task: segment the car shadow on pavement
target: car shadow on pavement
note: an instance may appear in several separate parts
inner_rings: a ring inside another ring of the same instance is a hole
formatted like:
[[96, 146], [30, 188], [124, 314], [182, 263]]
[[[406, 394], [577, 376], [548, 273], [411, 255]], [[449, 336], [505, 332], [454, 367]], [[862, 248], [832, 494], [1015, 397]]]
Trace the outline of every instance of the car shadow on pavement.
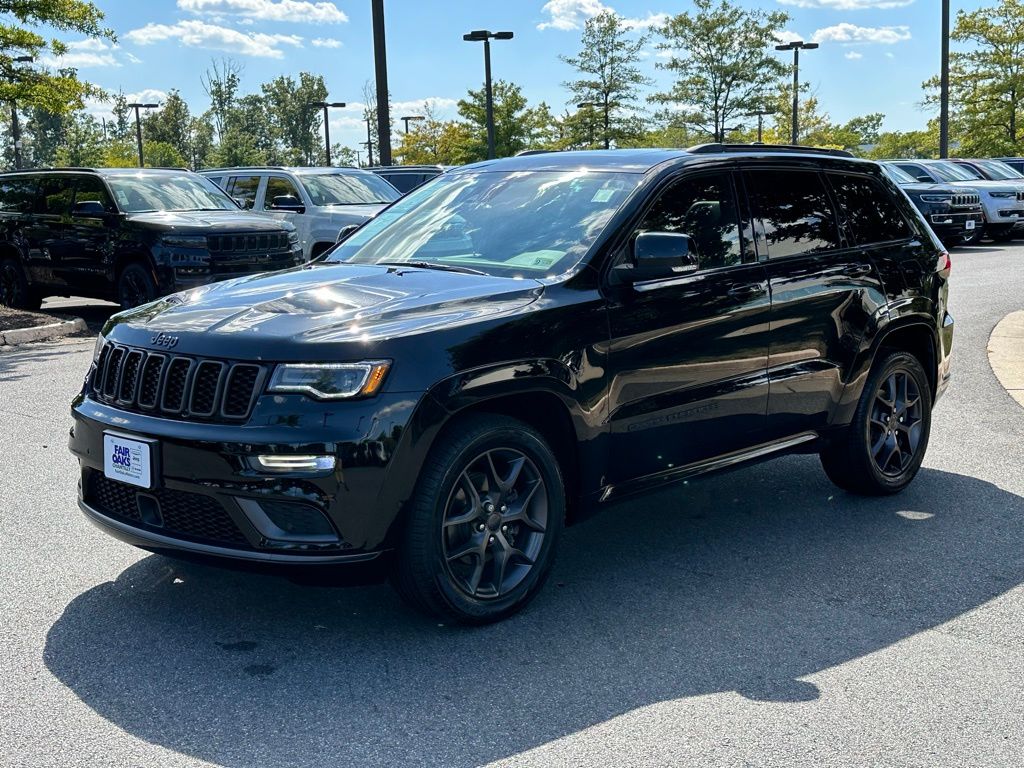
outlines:
[[303, 587], [281, 579], [182, 564], [152, 555], [71, 601], [48, 634], [44, 661], [54, 675], [99, 715], [140, 739], [225, 766], [385, 765], [475, 765], [516, 754], [648, 705], [697, 695], [736, 691], [752, 700], [808, 703], [830, 694], [803, 678], [886, 647], [962, 615], [1024, 582], [1024, 499], [979, 479], [928, 469], [899, 497], [864, 499], [843, 494], [829, 485], [812, 457], [790, 457], [628, 502], [566, 533], [559, 562], [546, 589], [527, 611], [501, 624], [475, 629], [444, 626], [409, 612], [385, 585], [351, 589]]

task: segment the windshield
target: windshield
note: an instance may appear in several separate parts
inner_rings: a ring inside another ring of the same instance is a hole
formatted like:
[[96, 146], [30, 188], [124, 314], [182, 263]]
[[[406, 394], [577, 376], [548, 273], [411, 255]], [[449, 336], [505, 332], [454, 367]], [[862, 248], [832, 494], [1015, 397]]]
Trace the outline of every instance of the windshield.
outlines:
[[977, 165], [981, 166], [989, 175], [993, 180], [1011, 180], [1018, 181], [1024, 178], [1024, 176], [1010, 166], [1000, 161], [992, 160], [977, 161]]
[[195, 174], [182, 173], [178, 175], [165, 174], [155, 175], [110, 175], [107, 180], [120, 210], [126, 213], [136, 213], [158, 211], [233, 210], [237, 211], [238, 207], [228, 195], [206, 178]]
[[463, 173], [438, 176], [368, 222], [332, 252], [327, 261], [365, 264], [423, 262], [450, 268], [465, 268], [503, 277], [551, 277], [571, 269], [584, 257], [613, 215], [643, 178], [638, 174], [573, 171], [493, 172]]
[[892, 180], [901, 185], [919, 183], [912, 176], [902, 169], [897, 166], [888, 164], [882, 164], [883, 169]]
[[968, 168], [949, 162], [940, 161], [927, 164], [937, 176], [948, 182], [963, 181], [973, 181], [981, 179], [980, 175]]
[[390, 203], [400, 196], [396, 189], [387, 182], [373, 173], [357, 174], [334, 174], [302, 175], [301, 178], [314, 206], [318, 206]]

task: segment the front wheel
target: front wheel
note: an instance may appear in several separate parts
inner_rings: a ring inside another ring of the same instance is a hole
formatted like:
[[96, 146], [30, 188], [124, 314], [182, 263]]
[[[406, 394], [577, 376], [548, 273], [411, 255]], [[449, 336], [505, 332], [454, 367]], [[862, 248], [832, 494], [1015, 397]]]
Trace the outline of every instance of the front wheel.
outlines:
[[21, 263], [13, 257], [8, 257], [0, 260], [0, 306], [6, 306], [14, 309], [29, 310], [38, 310], [41, 305], [41, 297], [29, 286]]
[[118, 293], [118, 302], [122, 309], [129, 309], [154, 300], [157, 296], [157, 290], [155, 282], [148, 268], [139, 263], [130, 263], [122, 271], [119, 277], [117, 289]]
[[903, 490], [914, 478], [919, 470], [927, 447], [930, 431], [932, 396], [927, 377], [918, 359], [906, 352], [896, 352], [879, 361], [869, 376], [851, 424], [820, 455], [826, 473], [835, 484], [850, 492], [867, 495], [893, 494]]
[[425, 463], [401, 533], [392, 580], [402, 597], [420, 611], [468, 624], [482, 624], [500, 620], [523, 608], [539, 592], [551, 569], [565, 514], [565, 490], [557, 459], [541, 435], [525, 423], [503, 416], [475, 415], [458, 420], [449, 427]]

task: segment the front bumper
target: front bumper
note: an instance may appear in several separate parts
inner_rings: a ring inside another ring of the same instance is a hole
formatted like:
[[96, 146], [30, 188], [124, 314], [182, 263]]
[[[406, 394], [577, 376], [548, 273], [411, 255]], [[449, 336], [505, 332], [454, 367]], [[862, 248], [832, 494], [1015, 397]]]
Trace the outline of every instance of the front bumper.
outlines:
[[306, 262], [301, 245], [296, 243], [286, 251], [255, 254], [229, 255], [211, 255], [206, 251], [160, 247], [154, 247], [154, 258], [157, 264], [157, 280], [160, 291], [164, 294], [187, 290], [227, 279], [292, 268]]
[[[116, 409], [82, 395], [75, 401], [69, 447], [80, 461], [79, 506], [95, 525], [118, 538], [143, 549], [241, 562], [314, 565], [367, 562], [390, 548], [388, 535], [413, 482], [414, 470], [403, 471], [401, 454], [407, 426], [419, 398], [394, 393], [325, 409], [301, 396], [262, 396], [247, 425], [180, 421]], [[142, 489], [104, 477], [104, 434], [112, 433], [128, 439], [153, 440], [153, 488]], [[252, 470], [251, 455], [311, 454], [336, 456], [335, 470], [270, 474]], [[331, 530], [331, 536], [306, 536], [299, 527], [287, 531], [267, 526], [266, 511], [280, 521], [282, 512], [293, 521], [313, 520]]]
[[[953, 237], [962, 237], [974, 231], [980, 232], [984, 224], [984, 217], [980, 209], [975, 212], [963, 212], [933, 213], [928, 216], [929, 224], [941, 240]], [[969, 231], [967, 222], [973, 222], [973, 226]]]

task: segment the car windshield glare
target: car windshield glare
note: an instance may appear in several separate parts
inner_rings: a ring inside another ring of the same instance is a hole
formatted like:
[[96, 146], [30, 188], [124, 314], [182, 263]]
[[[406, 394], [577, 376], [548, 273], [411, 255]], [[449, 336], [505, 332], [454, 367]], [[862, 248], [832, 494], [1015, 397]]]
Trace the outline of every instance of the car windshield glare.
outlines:
[[414, 262], [466, 268], [501, 277], [543, 277], [564, 274], [582, 260], [620, 206], [640, 182], [640, 174], [574, 171], [470, 172], [443, 175], [410, 194], [372, 220], [332, 252], [328, 261], [365, 264]]
[[336, 173], [332, 174], [305, 175], [301, 177], [313, 204], [317, 206], [372, 204], [389, 203], [399, 198], [399, 193], [388, 183], [374, 174], [347, 174]]
[[1024, 176], [1010, 166], [1000, 161], [992, 160], [978, 161], [978, 164], [985, 169], [992, 178], [996, 180], [1009, 180], [1018, 181], [1024, 179]]
[[916, 184], [918, 181], [905, 171], [897, 166], [889, 164], [882, 164], [882, 168], [891, 179], [898, 184], [902, 185], [907, 184]]
[[929, 167], [941, 178], [946, 181], [952, 182], [959, 181], [975, 181], [981, 179], [980, 175], [969, 169], [951, 162], [941, 161], [929, 163]]
[[162, 174], [158, 175], [113, 175], [106, 178], [120, 210], [126, 213], [135, 213], [157, 211], [228, 210], [238, 210], [237, 206], [229, 196], [204, 177], [183, 173], [179, 175]]

